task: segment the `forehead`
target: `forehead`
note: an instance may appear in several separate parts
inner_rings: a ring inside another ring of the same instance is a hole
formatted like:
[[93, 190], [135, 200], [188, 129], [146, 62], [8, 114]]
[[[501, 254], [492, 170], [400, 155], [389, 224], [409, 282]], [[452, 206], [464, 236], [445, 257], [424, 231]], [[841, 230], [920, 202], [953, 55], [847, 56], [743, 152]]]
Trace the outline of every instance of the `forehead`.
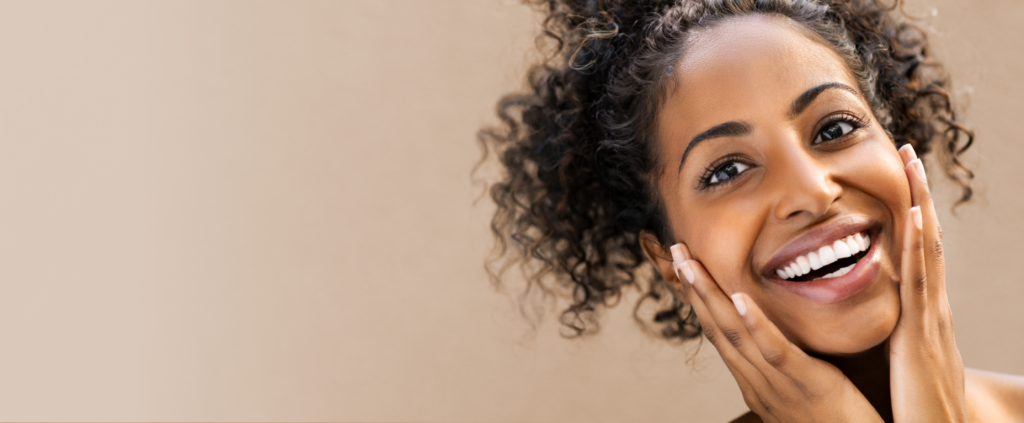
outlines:
[[672, 70], [673, 86], [663, 105], [658, 127], [663, 136], [666, 130], [673, 132], [687, 129], [698, 132], [720, 123], [733, 120], [751, 120], [756, 115], [785, 115], [792, 101], [807, 89], [828, 82], [840, 82], [853, 87], [859, 87], [847, 65], [832, 48], [787, 18], [772, 16], [755, 15], [727, 19], [709, 28], [697, 30], [691, 34], [681, 58]]

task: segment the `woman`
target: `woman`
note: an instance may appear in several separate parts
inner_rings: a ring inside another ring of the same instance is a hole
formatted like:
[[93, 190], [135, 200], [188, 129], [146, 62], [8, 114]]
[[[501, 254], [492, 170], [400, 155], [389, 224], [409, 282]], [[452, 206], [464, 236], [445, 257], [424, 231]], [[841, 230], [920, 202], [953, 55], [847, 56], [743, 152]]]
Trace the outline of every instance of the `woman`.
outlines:
[[[617, 301], [623, 287], [636, 284], [648, 289], [637, 314], [650, 302], [664, 306], [652, 318], [665, 338], [686, 340], [704, 334], [718, 350], [739, 385], [751, 411], [737, 421], [1024, 421], [1024, 382], [1022, 378], [964, 369], [954, 340], [944, 278], [940, 231], [920, 156], [934, 150], [944, 173], [963, 188], [962, 202], [970, 199], [970, 172], [957, 160], [974, 136], [957, 122], [947, 91], [949, 79], [929, 56], [923, 32], [897, 19], [898, 4], [887, 8], [872, 0], [736, 0], [546, 2], [545, 36], [554, 41], [556, 54], [530, 71], [531, 93], [507, 95], [498, 106], [504, 126], [481, 132], [484, 147], [497, 151], [507, 176], [490, 191], [498, 207], [492, 226], [500, 241], [499, 269], [518, 262], [531, 269], [530, 284], [547, 292], [568, 292], [573, 302], [560, 319], [572, 337], [594, 329], [596, 308]], [[642, 271], [647, 262], [653, 264], [653, 278]]]

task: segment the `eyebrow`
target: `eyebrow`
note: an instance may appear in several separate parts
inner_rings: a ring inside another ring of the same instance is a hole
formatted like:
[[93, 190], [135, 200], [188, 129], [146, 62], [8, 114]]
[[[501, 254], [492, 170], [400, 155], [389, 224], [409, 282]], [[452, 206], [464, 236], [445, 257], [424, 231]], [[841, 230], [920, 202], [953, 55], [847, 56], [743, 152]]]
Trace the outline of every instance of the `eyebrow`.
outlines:
[[839, 89], [847, 91], [855, 95], [860, 95], [859, 91], [842, 83], [834, 82], [829, 82], [814, 87], [806, 91], [798, 97], [792, 104], [790, 109], [789, 116], [792, 119], [798, 116], [823, 92], [830, 89]]
[[[738, 121], [729, 121], [715, 126], [694, 137], [687, 146], [682, 156], [677, 173], [681, 172], [686, 159], [693, 148], [702, 141], [715, 138], [743, 136], [751, 133], [753, 128], [749, 123]], [[788, 115], [790, 119], [795, 118], [805, 111], [818, 96], [829, 89], [840, 89], [856, 95], [860, 95], [859, 91], [842, 83], [834, 82], [829, 82], [810, 88], [795, 99], [792, 104]]]
[[733, 137], [747, 135], [752, 132], [752, 126], [748, 123], [744, 122], [730, 121], [715, 126], [694, 137], [687, 146], [682, 156], [677, 173], [681, 172], [684, 163], [691, 150], [699, 143], [709, 139], [725, 137]]

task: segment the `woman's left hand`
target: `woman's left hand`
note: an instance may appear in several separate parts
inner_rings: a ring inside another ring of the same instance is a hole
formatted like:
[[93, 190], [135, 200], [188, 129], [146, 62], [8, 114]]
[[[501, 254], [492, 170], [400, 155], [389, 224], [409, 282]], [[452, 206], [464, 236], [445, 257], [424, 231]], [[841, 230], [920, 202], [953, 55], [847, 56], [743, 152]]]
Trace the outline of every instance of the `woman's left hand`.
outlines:
[[908, 212], [905, 218], [903, 247], [900, 274], [901, 315], [890, 340], [890, 382], [894, 421], [899, 422], [967, 422], [964, 386], [964, 371], [961, 357], [955, 343], [950, 309], [945, 288], [941, 233], [922, 164], [911, 147], [906, 146], [899, 151], [909, 180], [913, 206]]

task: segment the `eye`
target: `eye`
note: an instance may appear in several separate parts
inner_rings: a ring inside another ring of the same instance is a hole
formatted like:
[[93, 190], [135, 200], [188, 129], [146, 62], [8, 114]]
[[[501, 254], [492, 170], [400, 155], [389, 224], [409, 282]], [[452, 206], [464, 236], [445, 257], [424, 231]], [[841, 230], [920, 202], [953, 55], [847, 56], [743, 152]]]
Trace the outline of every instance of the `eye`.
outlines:
[[834, 140], [842, 137], [848, 134], [855, 129], [852, 124], [844, 121], [836, 121], [827, 124], [823, 127], [814, 141], [813, 144], [818, 144], [822, 142]]
[[712, 185], [726, 181], [733, 178], [751, 167], [738, 161], [731, 161], [715, 168], [711, 171], [706, 183], [708, 185]]

